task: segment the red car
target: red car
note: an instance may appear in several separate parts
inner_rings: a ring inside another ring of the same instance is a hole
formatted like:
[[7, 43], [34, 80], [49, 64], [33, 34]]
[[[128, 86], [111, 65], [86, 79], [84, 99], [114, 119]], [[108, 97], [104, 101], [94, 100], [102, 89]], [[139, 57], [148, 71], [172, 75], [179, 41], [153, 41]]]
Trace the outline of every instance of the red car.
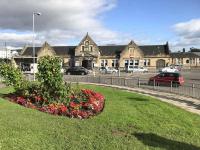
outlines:
[[184, 84], [184, 80], [183, 76], [179, 73], [178, 73], [163, 72], [155, 76], [150, 78], [148, 84], [151, 85], [157, 84], [162, 85], [171, 85], [171, 82], [173, 86], [179, 86]]

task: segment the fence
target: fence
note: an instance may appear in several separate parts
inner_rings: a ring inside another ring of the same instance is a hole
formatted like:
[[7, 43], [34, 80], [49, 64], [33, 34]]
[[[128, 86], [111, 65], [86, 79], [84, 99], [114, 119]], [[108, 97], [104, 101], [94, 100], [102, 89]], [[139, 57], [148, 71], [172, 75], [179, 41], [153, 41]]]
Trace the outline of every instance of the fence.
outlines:
[[133, 87], [148, 89], [154, 90], [167, 92], [170, 93], [175, 93], [181, 95], [197, 98], [197, 99], [200, 98], [200, 84], [183, 83], [185, 84], [181, 86], [179, 86], [171, 82], [167, 86], [165, 83], [165, 85], [157, 83], [155, 81], [151, 84], [149, 84], [149, 80], [144, 78], [134, 78], [126, 77], [100, 76], [75, 76], [67, 75], [69, 76], [64, 76], [64, 80], [66, 81], [73, 82], [81, 82], [96, 83], [112, 85], [115, 85], [129, 87], [135, 88]]

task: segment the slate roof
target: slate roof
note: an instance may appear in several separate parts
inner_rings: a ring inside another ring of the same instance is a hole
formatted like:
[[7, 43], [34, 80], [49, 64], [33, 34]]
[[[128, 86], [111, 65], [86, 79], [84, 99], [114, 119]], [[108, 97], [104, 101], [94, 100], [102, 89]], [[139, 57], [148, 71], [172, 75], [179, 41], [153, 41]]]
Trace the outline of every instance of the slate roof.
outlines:
[[[32, 56], [33, 54], [33, 47], [27, 47], [23, 53], [22, 56]], [[35, 51], [36, 55], [37, 53], [40, 49], [42, 47], [35, 47]]]
[[[75, 50], [76, 46], [52, 46], [52, 47], [55, 51], [57, 55], [74, 55]], [[32, 56], [33, 52], [33, 48], [31, 47], [27, 47], [23, 54], [21, 55], [24, 56]], [[37, 53], [41, 48], [42, 47], [35, 47], [35, 51], [36, 55]]]
[[98, 46], [100, 51], [101, 56], [119, 56], [122, 51], [124, 50], [127, 45], [113, 45], [109, 46]]
[[[170, 51], [167, 44], [165, 45], [150, 45], [138, 46], [142, 51], [144, 54], [144, 56], [149, 55], [167, 54], [171, 53], [170, 52]], [[120, 52], [124, 50], [127, 45], [114, 45], [112, 46], [99, 46], [100, 52], [102, 56], [113, 56], [120, 53]]]
[[172, 53], [169, 55], [173, 58], [191, 58], [200, 57], [200, 56], [194, 53], [190, 52], [174, 52], [176, 53]]
[[[143, 52], [145, 57], [147, 55], [152, 55], [165, 54], [165, 55], [170, 53], [170, 51], [167, 44], [165, 45], [150, 45], [138, 46]], [[124, 50], [127, 45], [109, 45], [107, 46], [98, 46], [100, 51], [101, 56], [116, 56], [118, 57], [123, 50]], [[67, 55], [74, 56], [75, 54], [75, 50], [76, 46], [52, 46], [52, 47], [55, 51], [57, 55]], [[33, 47], [27, 47], [22, 56], [32, 56], [33, 49], [31, 48]], [[35, 49], [36, 55], [40, 48], [42, 47], [35, 47]]]
[[167, 44], [165, 45], [149, 45], [139, 46], [139, 47], [143, 52], [145, 56], [148, 55], [156, 55], [163, 54], [168, 55], [170, 52], [168, 45]]
[[200, 52], [200, 49], [196, 48], [191, 48], [190, 51], [193, 52]]

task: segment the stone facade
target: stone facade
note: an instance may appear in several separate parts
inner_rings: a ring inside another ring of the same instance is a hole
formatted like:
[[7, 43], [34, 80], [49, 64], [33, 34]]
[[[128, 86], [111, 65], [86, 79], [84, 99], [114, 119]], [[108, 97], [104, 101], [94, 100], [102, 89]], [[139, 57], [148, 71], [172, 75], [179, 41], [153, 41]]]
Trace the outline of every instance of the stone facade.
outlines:
[[[161, 68], [167, 66], [171, 64], [177, 64], [177, 55], [171, 55], [174, 53], [170, 53], [169, 47], [167, 43], [163, 45], [152, 45], [138, 46], [134, 41], [130, 41], [127, 45], [116, 45], [98, 46], [88, 34], [86, 35], [77, 46], [51, 46], [46, 42], [40, 47], [35, 47], [36, 53], [36, 57], [37, 61], [41, 57], [46, 55], [62, 57], [63, 61], [63, 66], [65, 67], [78, 66], [82, 66], [86, 68], [91, 69], [97, 68], [105, 66], [119, 68], [123, 70], [127, 65], [138, 66], [144, 66], [150, 69], [156, 69]], [[32, 63], [33, 58], [32, 47], [25, 47], [22, 51], [20, 56], [14, 57], [15, 62], [20, 66], [25, 65]], [[188, 59], [190, 60], [189, 66], [192, 66], [194, 60], [194, 65], [196, 64], [200, 65], [200, 58], [193, 57]], [[189, 56], [185, 57], [185, 56], [180, 60], [186, 63]], [[184, 64], [184, 65], [188, 66], [188, 63]]]

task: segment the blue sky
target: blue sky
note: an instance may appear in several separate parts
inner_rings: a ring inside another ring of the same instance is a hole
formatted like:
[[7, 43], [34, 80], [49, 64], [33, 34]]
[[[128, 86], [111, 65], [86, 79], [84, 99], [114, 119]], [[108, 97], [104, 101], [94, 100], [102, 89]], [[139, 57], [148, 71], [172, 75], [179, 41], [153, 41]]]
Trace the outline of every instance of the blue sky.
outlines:
[[151, 43], [158, 43], [161, 41], [171, 41], [176, 40], [177, 36], [173, 29], [173, 25], [174, 25], [180, 22], [186, 22], [192, 19], [200, 18], [200, 1], [198, 0], [155, 0], [149, 1], [151, 0], [119, 0], [116, 7], [113, 10], [106, 14], [105, 21], [106, 26], [115, 30], [131, 33], [137, 38], [149, 38]]
[[184, 46], [187, 50], [191, 47], [196, 47], [200, 48], [200, 0], [118, 0], [72, 0], [41, 0], [30, 1], [24, 0], [17, 1], [7, 0], [0, 0], [0, 45], [6, 41], [10, 47], [20, 47], [26, 44], [32, 45], [32, 13], [39, 10], [43, 15], [35, 17], [36, 35], [36, 44], [41, 45], [44, 41], [48, 41], [52, 45], [77, 45], [86, 33], [88, 32], [98, 45], [113, 44], [127, 44], [130, 40], [134, 40], [139, 45], [163, 44], [168, 40], [172, 51], [181, 50]]

